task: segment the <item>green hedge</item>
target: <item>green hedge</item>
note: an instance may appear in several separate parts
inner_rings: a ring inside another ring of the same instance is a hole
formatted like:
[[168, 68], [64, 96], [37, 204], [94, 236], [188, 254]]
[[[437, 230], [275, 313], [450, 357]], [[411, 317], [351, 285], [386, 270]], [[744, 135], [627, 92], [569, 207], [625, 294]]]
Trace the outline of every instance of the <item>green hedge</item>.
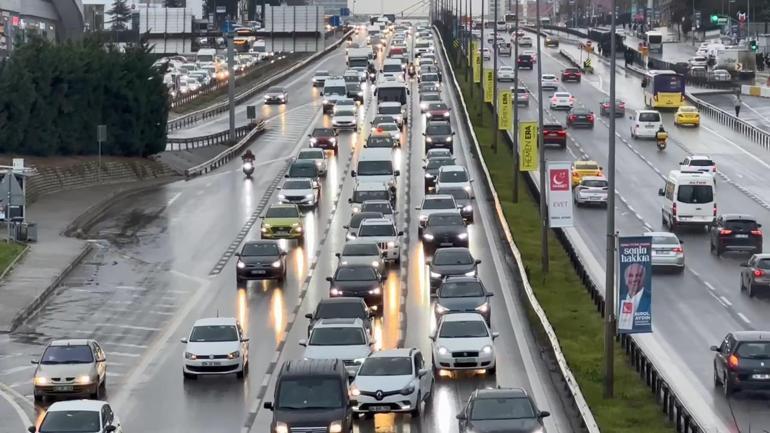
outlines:
[[168, 111], [167, 92], [162, 80], [162, 73], [152, 67], [153, 59], [147, 47], [128, 48], [122, 53], [94, 39], [88, 38], [82, 41], [56, 44], [40, 39], [33, 40], [16, 49], [11, 58], [0, 64], [0, 153], [44, 156], [53, 155], [84, 155], [97, 153], [96, 133], [97, 125], [106, 123], [108, 136], [102, 150], [104, 154], [124, 156], [145, 156], [163, 151], [165, 147]]

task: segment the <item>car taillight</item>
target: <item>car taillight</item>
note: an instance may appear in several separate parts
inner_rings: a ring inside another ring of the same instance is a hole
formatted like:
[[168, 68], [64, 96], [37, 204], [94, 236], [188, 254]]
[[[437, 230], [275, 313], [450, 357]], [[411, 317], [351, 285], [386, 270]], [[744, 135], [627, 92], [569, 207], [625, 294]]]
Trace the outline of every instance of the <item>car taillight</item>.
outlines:
[[721, 235], [719, 236], [724, 236], [732, 234], [733, 230], [729, 229], [720, 229], [719, 234]]
[[714, 165], [711, 170], [712, 172], [716, 172], [716, 165]]
[[557, 98], [556, 97], [552, 97], [552, 102], [557, 102]]
[[714, 203], [713, 208], [713, 216], [716, 217], [717, 215], [717, 207], [716, 203]]
[[672, 216], [676, 217], [675, 216], [677, 215], [677, 207], [676, 203], [673, 203], [672, 208]]
[[594, 121], [594, 117], [593, 114], [589, 114], [588, 116], [588, 120], [592, 122]]
[[677, 246], [672, 249], [672, 251], [677, 253], [681, 253], [683, 252], [683, 248], [681, 246]]
[[572, 121], [576, 120], [577, 116], [573, 114], [572, 114], [570, 115], [569, 116], [569, 120]]
[[733, 354], [728, 357], [728, 366], [732, 369], [736, 369], [739, 365], [739, 358], [735, 355]]
[[565, 130], [561, 130], [556, 132], [559, 134], [557, 135], [562, 136], [566, 136], [566, 132]]
[[759, 269], [757, 269], [753, 271], [753, 275], [756, 277], [760, 277], [764, 275], [764, 271]]
[[751, 234], [755, 236], [762, 236], [762, 231], [759, 229], [753, 229], [755, 230], [751, 230]]

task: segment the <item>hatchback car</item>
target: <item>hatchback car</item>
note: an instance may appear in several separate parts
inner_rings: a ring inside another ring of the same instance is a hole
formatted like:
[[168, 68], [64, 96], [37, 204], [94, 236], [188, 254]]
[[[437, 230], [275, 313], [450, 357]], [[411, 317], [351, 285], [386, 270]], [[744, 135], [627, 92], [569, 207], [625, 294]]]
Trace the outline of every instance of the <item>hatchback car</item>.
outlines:
[[593, 112], [585, 108], [579, 107], [575, 107], [569, 110], [567, 117], [567, 123], [568, 127], [584, 127], [593, 128], [595, 119]]
[[456, 313], [443, 316], [437, 327], [435, 334], [431, 336], [432, 344], [434, 376], [439, 377], [441, 370], [484, 370], [491, 375], [496, 373], [496, 360], [493, 340], [499, 336], [498, 332], [491, 332], [483, 317], [477, 313]]
[[472, 276], [474, 277], [478, 275], [478, 265], [482, 262], [473, 257], [468, 248], [464, 247], [450, 247], [437, 249], [434, 254], [428, 265], [430, 284], [432, 290], [437, 289], [446, 277], [457, 275]]
[[298, 239], [301, 243], [304, 239], [304, 230], [302, 213], [296, 204], [272, 204], [264, 214], [261, 226], [261, 239]]
[[235, 318], [221, 317], [196, 319], [188, 338], [182, 338], [181, 342], [186, 345], [182, 360], [183, 378], [188, 379], [196, 379], [201, 375], [218, 375], [235, 373], [238, 378], [242, 379], [248, 374], [249, 362], [249, 338], [246, 337], [240, 324]]
[[477, 389], [471, 393], [463, 409], [456, 417], [458, 421], [458, 432], [463, 433], [475, 432], [480, 433], [490, 433], [499, 432], [502, 426], [509, 431], [514, 431], [520, 433], [540, 433], [544, 431], [543, 418], [550, 416], [549, 412], [539, 410], [534, 402], [524, 389], [520, 388], [499, 388]]
[[339, 134], [332, 128], [315, 128], [312, 133], [308, 135], [310, 147], [333, 151], [336, 156], [338, 153], [338, 138]]
[[451, 109], [448, 105], [442, 102], [431, 102], [425, 111], [425, 116], [430, 119], [445, 119], [449, 118]]
[[30, 362], [37, 365], [33, 374], [33, 393], [35, 401], [42, 401], [47, 397], [70, 395], [74, 396], [83, 395], [93, 399], [100, 399], [105, 390], [107, 373], [106, 358], [103, 348], [93, 339], [70, 339], [68, 340], [53, 340], [46, 346], [41, 357]]
[[265, 92], [264, 99], [266, 104], [286, 104], [288, 101], [288, 92], [286, 88], [282, 87], [271, 87]]
[[453, 154], [453, 137], [455, 134], [448, 122], [441, 123], [432, 123], [426, 126], [425, 131], [423, 134], [424, 138], [424, 146], [426, 151], [435, 148], [448, 148]]
[[517, 40], [518, 44], [523, 47], [527, 46], [531, 47], [533, 44], [533, 40], [531, 37], [527, 36], [523, 36], [519, 38], [517, 38]]
[[533, 56], [524, 54], [520, 54], [517, 58], [516, 63], [517, 68], [522, 69], [526, 68], [532, 70], [534, 66], [534, 62], [532, 57]]
[[579, 207], [585, 205], [594, 205], [607, 206], [608, 190], [608, 182], [606, 178], [602, 176], [583, 176], [578, 184], [573, 188], [573, 199], [575, 204]]
[[719, 346], [711, 346], [710, 349], [715, 352], [713, 367], [713, 379], [715, 387], [721, 387], [725, 397], [729, 397], [736, 392], [743, 390], [756, 390], [765, 391], [770, 390], [770, 332], [764, 331], [738, 331], [727, 334]]
[[682, 272], [685, 267], [685, 253], [682, 244], [677, 235], [671, 232], [648, 232], [643, 235], [651, 237], [652, 250], [651, 255], [651, 262], [653, 269], [673, 269]]
[[554, 90], [558, 89], [558, 79], [555, 75], [551, 74], [542, 74], [541, 79], [541, 85], [542, 89], [550, 89]]
[[236, 267], [236, 281], [240, 283], [247, 280], [266, 279], [275, 279], [281, 281], [285, 279], [287, 270], [286, 265], [286, 258], [287, 253], [281, 249], [277, 242], [273, 240], [263, 240], [261, 241], [247, 241], [243, 246], [240, 252], [235, 254], [237, 258]]
[[577, 68], [565, 68], [561, 74], [561, 81], [566, 82], [571, 81], [579, 83], [581, 82], [581, 71]]
[[710, 229], [710, 248], [712, 252], [719, 256], [725, 252], [730, 251], [745, 251], [757, 254], [762, 253], [763, 234], [761, 229], [762, 225], [752, 216], [744, 214], [724, 214], [716, 218], [715, 222]]
[[756, 290], [762, 290], [766, 292], [770, 289], [770, 254], [754, 254], [747, 262], [742, 264], [740, 290], [746, 292], [749, 297], [753, 297]]
[[496, 77], [498, 81], [514, 81], [514, 71], [513, 67], [509, 66], [500, 66], [497, 71], [497, 77]]
[[421, 111], [423, 114], [428, 110], [429, 104], [434, 103], [441, 102], [441, 95], [438, 93], [425, 92], [421, 92], [419, 99]]
[[569, 110], [573, 108], [575, 99], [569, 92], [555, 92], [550, 99], [550, 107], [552, 110], [561, 109], [565, 109]]
[[[625, 114], [625, 103], [619, 99], [615, 99], [615, 117], [623, 117]], [[611, 109], [610, 99], [604, 99], [600, 104], [600, 114], [603, 116], [609, 116]]]
[[383, 292], [382, 277], [379, 270], [374, 268], [371, 264], [340, 264], [337, 268], [334, 274], [326, 279], [330, 284], [329, 293], [331, 297], [338, 297], [342, 296], [362, 298], [371, 309], [380, 310], [383, 304]]
[[436, 293], [432, 296], [435, 300], [434, 311], [438, 320], [446, 314], [468, 312], [475, 312], [481, 314], [489, 327], [491, 322], [491, 309], [489, 303], [489, 298], [495, 294], [487, 291], [482, 282], [478, 277], [457, 276], [452, 276], [443, 281]]
[[566, 149], [567, 139], [567, 135], [566, 130], [564, 126], [557, 122], [544, 122], [543, 127], [543, 144], [558, 144], [562, 149]]
[[706, 155], [691, 155], [679, 162], [679, 170], [684, 171], [699, 171], [702, 173], [708, 173], [715, 176], [717, 172], [717, 164], [711, 158]]
[[[516, 103], [520, 105], [529, 106], [529, 100], [530, 102], [529, 94], [528, 90], [524, 87], [519, 87], [515, 89], [515, 93]], [[514, 92], [514, 88], [511, 88], [511, 91]]]
[[358, 131], [358, 124], [356, 110], [355, 108], [347, 107], [340, 107], [339, 109], [335, 109], [332, 119], [332, 127], [336, 130], [350, 130], [356, 132]]
[[304, 359], [338, 359], [342, 361], [350, 377], [355, 376], [364, 360], [371, 354], [374, 343], [364, 325], [363, 321], [357, 318], [338, 318], [336, 319], [321, 319], [313, 326], [309, 338], [300, 340], [298, 345], [306, 347], [303, 355]]
[[72, 432], [85, 433], [123, 433], [122, 423], [108, 402], [96, 400], [72, 400], [55, 402], [46, 409], [38, 428], [31, 426], [27, 429], [31, 433], [68, 433]]
[[336, 297], [321, 299], [317, 304], [313, 313], [308, 313], [304, 315], [309, 321], [307, 332], [308, 337], [313, 327], [319, 320], [326, 319], [353, 318], [357, 318], [361, 320], [370, 335], [372, 334], [372, 315], [368, 307], [362, 298], [354, 297]]
[[318, 203], [319, 193], [318, 188], [315, 187], [312, 179], [306, 178], [295, 178], [285, 180], [278, 193], [278, 199], [281, 204], [295, 204], [306, 209], [316, 207]]

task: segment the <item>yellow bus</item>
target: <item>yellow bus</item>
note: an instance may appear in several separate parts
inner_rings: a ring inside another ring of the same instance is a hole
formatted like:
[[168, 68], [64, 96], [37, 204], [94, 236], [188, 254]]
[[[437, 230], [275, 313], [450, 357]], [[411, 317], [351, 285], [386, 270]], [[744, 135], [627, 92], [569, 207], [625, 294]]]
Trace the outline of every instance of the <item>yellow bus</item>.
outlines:
[[663, 108], [677, 108], [685, 104], [685, 79], [682, 75], [670, 70], [648, 70], [642, 81], [642, 86], [644, 89], [644, 102], [646, 106], [654, 109]]

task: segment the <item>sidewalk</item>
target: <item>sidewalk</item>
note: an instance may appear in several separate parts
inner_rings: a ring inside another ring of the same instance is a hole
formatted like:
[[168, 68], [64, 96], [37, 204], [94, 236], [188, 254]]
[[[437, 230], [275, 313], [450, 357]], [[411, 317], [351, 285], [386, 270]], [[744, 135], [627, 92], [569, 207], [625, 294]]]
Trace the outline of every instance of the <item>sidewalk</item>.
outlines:
[[89, 252], [91, 246], [88, 241], [65, 236], [64, 233], [75, 220], [80, 224], [87, 224], [109, 205], [127, 193], [153, 188], [162, 183], [177, 179], [173, 177], [162, 180], [151, 180], [114, 184], [109, 184], [51, 194], [42, 197], [27, 208], [28, 221], [38, 224], [38, 241], [30, 244], [30, 249], [0, 284], [0, 333], [9, 333], [31, 314], [35, 312], [61, 281]]

